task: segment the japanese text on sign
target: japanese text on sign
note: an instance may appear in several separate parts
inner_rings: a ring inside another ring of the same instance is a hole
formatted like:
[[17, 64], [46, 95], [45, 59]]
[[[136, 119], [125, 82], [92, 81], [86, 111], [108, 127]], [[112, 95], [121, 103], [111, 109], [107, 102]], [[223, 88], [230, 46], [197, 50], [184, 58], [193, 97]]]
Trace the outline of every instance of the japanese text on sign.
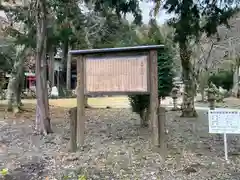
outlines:
[[122, 56], [106, 57], [102, 58], [98, 57], [88, 57], [86, 61], [86, 86], [87, 92], [135, 92], [133, 91], [140, 92], [148, 92], [147, 79], [147, 63], [148, 57], [145, 55], [139, 55], [137, 56]]
[[240, 132], [240, 112], [239, 110], [229, 109], [218, 109], [214, 110], [209, 110], [208, 116], [209, 124], [209, 133], [214, 133], [225, 134], [223, 133], [230, 134], [239, 134]]

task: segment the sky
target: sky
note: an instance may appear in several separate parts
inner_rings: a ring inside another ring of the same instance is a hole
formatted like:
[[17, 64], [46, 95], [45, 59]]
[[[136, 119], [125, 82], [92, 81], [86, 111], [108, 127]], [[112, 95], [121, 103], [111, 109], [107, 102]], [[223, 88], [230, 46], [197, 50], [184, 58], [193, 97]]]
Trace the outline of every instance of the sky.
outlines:
[[0, 15], [1, 17], [5, 17], [6, 19], [6, 16], [3, 11], [0, 11]]
[[[140, 7], [142, 11], [143, 21], [144, 24], [148, 24], [150, 18], [149, 14], [152, 9], [153, 9], [154, 5], [152, 2], [140, 2]], [[173, 16], [168, 14], [163, 10], [161, 10], [157, 16], [157, 21], [159, 24], [163, 24], [167, 20]], [[129, 20], [133, 19], [133, 17], [129, 17]]]
[[[148, 24], [148, 22], [150, 18], [149, 14], [151, 10], [154, 6], [154, 4], [150, 2], [140, 2], [140, 7], [142, 11], [143, 21], [144, 24]], [[159, 24], [163, 24], [168, 19], [173, 16], [166, 14], [163, 10], [161, 11], [160, 11], [157, 17], [157, 21]], [[130, 15], [127, 15], [127, 19], [130, 21], [134, 20], [132, 19], [134, 18]], [[0, 16], [6, 17], [3, 11], [0, 11]]]

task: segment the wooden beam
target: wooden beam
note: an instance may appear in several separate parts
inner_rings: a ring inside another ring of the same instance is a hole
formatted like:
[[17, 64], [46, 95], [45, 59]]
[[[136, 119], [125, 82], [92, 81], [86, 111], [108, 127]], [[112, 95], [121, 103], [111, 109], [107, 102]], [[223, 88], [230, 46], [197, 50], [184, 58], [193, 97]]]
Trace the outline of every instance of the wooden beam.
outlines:
[[150, 80], [150, 117], [150, 121], [152, 125], [152, 142], [154, 146], [159, 146], [159, 131], [158, 118], [157, 114], [159, 102], [158, 104], [158, 76], [157, 57], [157, 51], [155, 50], [151, 50], [149, 56]]
[[165, 156], [167, 153], [166, 138], [165, 130], [166, 116], [166, 109], [162, 107], [159, 107], [158, 110], [158, 118], [159, 134], [159, 143], [162, 155], [162, 157], [166, 157]]
[[84, 98], [85, 80], [85, 77], [84, 72], [85, 72], [84, 68], [85, 62], [85, 57], [81, 55], [77, 61], [77, 141], [79, 146], [83, 146], [84, 142], [85, 123], [85, 115]]

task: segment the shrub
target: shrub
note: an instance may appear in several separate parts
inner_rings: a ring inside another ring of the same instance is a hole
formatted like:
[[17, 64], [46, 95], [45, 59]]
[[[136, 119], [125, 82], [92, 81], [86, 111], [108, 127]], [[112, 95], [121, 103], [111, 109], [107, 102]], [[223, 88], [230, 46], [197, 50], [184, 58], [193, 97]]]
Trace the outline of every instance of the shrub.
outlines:
[[211, 82], [217, 86], [218, 88], [221, 87], [224, 89], [228, 90], [228, 92], [231, 88], [232, 90], [233, 84], [233, 71], [227, 71], [225, 70], [221, 71], [217, 72], [219, 73], [212, 74], [209, 78], [209, 83]]
[[[158, 52], [158, 92], [159, 98], [163, 98], [169, 95], [173, 87], [173, 79], [172, 64], [172, 60], [168, 54], [168, 50], [162, 52]], [[134, 112], [135, 112], [140, 115], [141, 119], [145, 118], [143, 117], [143, 111], [144, 111], [148, 108], [150, 99], [148, 98], [151, 96], [147, 95], [131, 95], [133, 96], [129, 96], [130, 105], [131, 105], [133, 113]]]

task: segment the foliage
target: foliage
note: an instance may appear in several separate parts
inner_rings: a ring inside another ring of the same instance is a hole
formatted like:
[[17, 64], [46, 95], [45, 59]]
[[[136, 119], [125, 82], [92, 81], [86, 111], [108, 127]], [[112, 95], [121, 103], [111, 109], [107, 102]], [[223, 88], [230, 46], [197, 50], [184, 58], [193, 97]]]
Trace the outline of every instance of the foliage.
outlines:
[[[174, 55], [173, 54], [173, 50], [167, 45], [169, 44], [165, 44], [165, 48], [161, 50], [158, 51], [158, 91], [159, 97], [166, 97], [171, 92], [173, 85], [173, 79], [174, 75], [172, 70], [173, 64], [173, 59]], [[164, 44], [164, 41], [156, 21], [157, 20], [151, 19], [149, 24], [150, 28], [148, 33], [149, 35], [149, 44]]]
[[194, 105], [194, 97], [196, 93], [196, 77], [191, 60], [192, 53], [191, 44], [193, 42], [198, 42], [202, 34], [205, 33], [208, 37], [212, 35], [217, 33], [217, 29], [219, 25], [224, 24], [228, 27], [228, 19], [234, 15], [238, 10], [237, 5], [239, 4], [239, 0], [237, 0], [238, 2], [230, 0], [216, 0], [212, 1], [206, 0], [201, 1], [189, 0], [184, 0], [180, 1], [176, 0], [168, 0], [164, 1], [158, 0], [151, 0], [156, 3], [155, 10], [155, 15], [160, 10], [160, 5], [165, 9], [167, 13], [176, 15], [168, 21], [168, 24], [172, 26], [175, 30], [174, 35], [174, 41], [178, 43], [179, 47], [179, 52], [181, 61], [183, 82], [185, 86], [184, 91], [182, 114], [181, 117], [193, 117], [197, 115]]
[[[202, 32], [206, 32], [207, 36], [217, 33], [217, 27], [222, 24], [228, 25], [228, 19], [235, 14], [238, 10], [236, 6], [238, 4], [234, 1], [230, 0], [202, 1], [186, 0], [181, 1], [173, 0], [167, 0], [162, 4], [163, 8], [167, 10], [167, 13], [173, 13], [177, 15], [174, 18], [170, 19], [169, 24], [175, 28], [175, 41], [181, 43], [188, 43], [188, 41], [193, 39], [198, 41], [200, 36]], [[153, 0], [154, 2], [158, 2], [160, 0]], [[158, 7], [156, 7], [155, 10], [158, 11]]]
[[6, 176], [8, 173], [8, 169], [5, 168], [1, 170], [0, 173], [2, 176]]
[[159, 56], [158, 57], [158, 89], [159, 97], [163, 98], [169, 95], [173, 87], [173, 79], [174, 75], [172, 69], [173, 64], [172, 63], [172, 55], [170, 54], [168, 49], [164, 49], [163, 52], [158, 52]]
[[14, 64], [14, 62], [16, 58], [16, 50], [14, 46], [12, 45], [8, 45], [10, 46], [6, 46], [0, 47], [0, 70], [4, 72], [10, 72]]
[[[60, 46], [65, 54], [68, 50], [68, 44], [76, 48], [88, 48], [84, 38], [86, 35], [84, 28], [93, 28], [99, 33], [92, 33], [93, 39], [92, 44], [97, 45], [95, 44], [103, 45], [111, 41], [117, 32], [118, 29], [121, 25], [121, 18], [123, 14], [130, 13], [134, 15], [136, 23], [140, 24], [142, 19], [141, 12], [139, 6], [138, 0], [133, 0], [129, 1], [125, 0], [121, 0], [117, 2], [109, 0], [103, 1], [93, 1], [85, 0], [85, 3], [76, 1], [51, 0], [47, 2], [48, 14], [47, 18], [48, 22], [47, 28], [48, 40], [48, 50], [52, 46], [56, 48]], [[29, 47], [36, 48], [36, 28], [34, 8], [35, 2], [33, 1], [24, 7], [22, 6], [4, 6], [0, 5], [0, 10], [4, 11], [13, 24], [20, 23], [25, 27], [21, 31], [13, 26], [8, 26], [5, 30], [7, 35], [15, 38], [17, 44], [24, 44]], [[104, 26], [100, 28], [96, 25], [98, 20], [103, 21]], [[93, 11], [89, 4], [92, 4]]]
[[15, 63], [20, 59], [18, 58], [22, 58], [15, 54], [17, 54], [17, 52], [16, 48], [14, 44], [10, 44], [7, 46], [0, 47], [0, 70], [1, 74], [0, 84], [0, 91], [1, 95], [0, 99], [5, 99], [6, 97], [6, 91], [4, 91], [8, 84], [8, 80], [9, 79], [5, 78], [5, 73], [11, 73], [9, 72], [16, 73], [17, 69], [15, 67]]
[[209, 79], [209, 83], [211, 82], [217, 86], [218, 88], [221, 87], [224, 89], [228, 90], [228, 92], [231, 88], [232, 90], [233, 84], [233, 71], [228, 71], [224, 70], [217, 73], [213, 73], [215, 74], [210, 75]]
[[217, 101], [215, 102], [223, 102], [223, 100], [226, 94], [226, 92], [221, 92], [217, 86], [211, 82], [210, 82], [207, 90], [208, 96], [208, 100], [209, 102], [214, 99], [215, 100]]
[[[150, 100], [150, 96], [148, 95], [132, 95], [130, 96], [129, 97], [129, 101], [132, 108], [132, 111], [135, 112], [141, 116], [143, 115], [141, 115], [142, 111], [143, 111], [148, 108]], [[143, 118], [142, 116], [141, 118]]]
[[36, 28], [35, 24], [34, 13], [29, 9], [33, 9], [34, 5], [33, 1], [27, 6], [16, 6], [18, 5], [12, 6], [1, 6], [0, 4], [0, 10], [4, 11], [9, 20], [9, 24], [4, 30], [5, 34], [8, 36], [12, 37], [14, 40], [14, 44], [19, 45], [25, 45], [28, 47], [36, 47]]
[[78, 180], [87, 180], [86, 176], [84, 175], [79, 175], [78, 178]]
[[[133, 14], [134, 18], [134, 22], [137, 24], [140, 24], [142, 20], [141, 10], [140, 9], [139, 4], [139, 0], [120, 0], [116, 1], [108, 0], [101, 1], [103, 0], [98, 0], [94, 1], [94, 10], [97, 12], [100, 12], [104, 14], [104, 17], [107, 13], [111, 12], [109, 13], [115, 12], [117, 16], [121, 19], [122, 14], [125, 15], [128, 13], [129, 13]], [[90, 5], [93, 1], [89, 0], [85, 0], [85, 1], [88, 5], [90, 2]]]
[[[169, 47], [166, 46], [163, 50], [159, 50], [158, 53], [158, 94], [159, 98], [163, 98], [167, 96], [168, 96], [172, 89], [173, 85], [173, 77], [174, 75], [172, 70], [173, 64], [173, 56], [172, 52]], [[145, 44], [164, 44], [163, 39], [156, 22], [154, 19], [151, 19], [149, 25], [149, 29], [147, 39], [142, 41]], [[139, 114], [148, 107], [149, 103], [149, 95], [131, 95], [133, 96], [129, 96], [129, 100], [132, 107], [133, 111]]]

